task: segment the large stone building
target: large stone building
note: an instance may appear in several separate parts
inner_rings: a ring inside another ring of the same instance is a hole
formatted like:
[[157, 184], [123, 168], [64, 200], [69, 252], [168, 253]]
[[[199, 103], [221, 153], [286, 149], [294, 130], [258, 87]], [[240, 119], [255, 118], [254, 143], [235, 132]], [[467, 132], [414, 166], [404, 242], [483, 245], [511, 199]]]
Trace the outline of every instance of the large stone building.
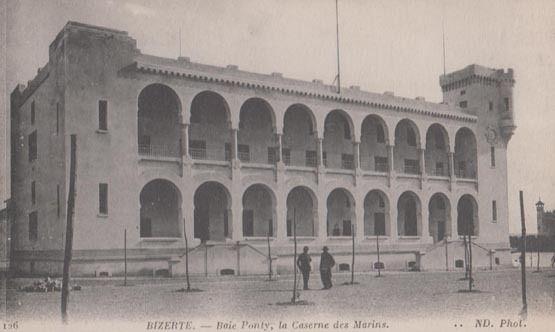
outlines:
[[358, 87], [342, 88], [340, 92], [318, 80], [310, 82], [286, 78], [279, 73], [267, 75], [242, 71], [235, 66], [219, 67], [191, 62], [188, 58], [169, 59], [142, 54], [127, 32], [69, 22], [50, 44], [48, 62], [26, 86], [18, 86], [11, 95], [12, 167], [14, 266], [22, 273], [59, 273], [62, 263], [68, 184], [70, 134], [77, 134], [77, 175], [73, 267], [74, 274], [105, 275], [122, 273], [124, 230], [127, 234], [128, 271], [139, 274], [161, 273], [182, 274], [186, 235], [191, 273], [230, 274], [266, 273], [268, 268], [267, 247], [270, 242], [274, 269], [280, 273], [292, 270], [293, 232], [300, 246], [310, 246], [315, 269], [321, 247], [326, 244], [339, 262], [337, 269], [349, 270], [351, 262], [351, 236], [354, 232], [357, 271], [373, 270], [378, 240], [385, 269], [454, 269], [464, 257], [462, 234], [473, 234], [475, 267], [509, 264], [507, 177], [507, 144], [514, 130], [512, 92], [513, 72], [472, 65], [439, 78], [445, 101], [441, 103], [362, 91]]
[[551, 211], [545, 211], [545, 204], [540, 200], [536, 203], [537, 213], [537, 234], [540, 236], [552, 237], [555, 236], [555, 210]]

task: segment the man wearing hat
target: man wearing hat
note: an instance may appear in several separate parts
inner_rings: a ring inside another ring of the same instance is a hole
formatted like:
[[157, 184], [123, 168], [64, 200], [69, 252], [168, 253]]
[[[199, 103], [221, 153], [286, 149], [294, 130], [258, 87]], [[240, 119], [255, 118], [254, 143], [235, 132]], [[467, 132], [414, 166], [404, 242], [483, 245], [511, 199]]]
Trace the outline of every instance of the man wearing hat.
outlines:
[[329, 250], [327, 246], [323, 246], [323, 251], [321, 255], [320, 266], [320, 271], [322, 283], [324, 287], [322, 289], [328, 289], [332, 287], [331, 274], [331, 269], [335, 264], [334, 258], [332, 256], [328, 251]]
[[309, 290], [308, 285], [309, 277], [311, 269], [311, 258], [308, 252], [309, 249], [306, 245], [303, 249], [303, 253], [299, 255], [298, 259], [297, 260], [297, 265], [301, 272], [303, 277], [303, 289], [305, 290]]

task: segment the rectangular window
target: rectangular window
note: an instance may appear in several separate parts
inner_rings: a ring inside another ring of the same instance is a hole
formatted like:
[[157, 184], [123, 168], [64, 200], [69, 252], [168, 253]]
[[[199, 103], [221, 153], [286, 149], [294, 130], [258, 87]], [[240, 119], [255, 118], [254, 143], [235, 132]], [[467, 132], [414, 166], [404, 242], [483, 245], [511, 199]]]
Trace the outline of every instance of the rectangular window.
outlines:
[[[189, 143], [189, 152], [192, 159], [206, 159], [206, 143], [205, 141], [197, 140], [190, 140]], [[225, 146], [226, 154], [227, 154], [228, 147], [228, 143], [227, 142]], [[226, 158], [226, 160], [230, 160], [228, 159]]]
[[408, 174], [419, 174], [419, 161], [417, 160], [409, 159], [405, 159], [404, 162], [404, 172]]
[[383, 157], [378, 156], [374, 157], [375, 167], [375, 171], [378, 172], [387, 172], [388, 170], [388, 161], [387, 157]]
[[316, 167], [317, 165], [317, 156], [316, 151], [312, 150], [307, 150], [305, 154], [306, 160], [306, 166], [309, 167]]
[[30, 117], [31, 125], [34, 125], [35, 123], [35, 101], [32, 101], [31, 104]]
[[495, 153], [495, 147], [492, 146], [490, 150], [490, 157], [491, 167], [495, 167], [496, 166]]
[[459, 161], [458, 164], [458, 172], [457, 176], [462, 177], [466, 177], [466, 162], [464, 161]]
[[461, 101], [459, 104], [460, 108], [467, 108], [467, 101]]
[[239, 144], [238, 147], [238, 159], [242, 161], [243, 162], [250, 162], [250, 149], [249, 145], [241, 144]]
[[495, 222], [497, 221], [497, 209], [496, 202], [494, 199], [492, 202], [492, 221]]
[[342, 168], [345, 169], [354, 169], [354, 155], [352, 154], [342, 154]]
[[510, 109], [510, 101], [508, 97], [505, 97], [504, 100], [505, 111], [507, 111], [507, 113]]
[[288, 149], [282, 149], [282, 158], [285, 165], [290, 165], [291, 161], [291, 150], [287, 148]]
[[[225, 161], [230, 161], [231, 159], [231, 143], [225, 143], [224, 146], [224, 155]], [[196, 158], [192, 156], [193, 159], [206, 159], [206, 153], [205, 142], [203, 141], [201, 142], [204, 142], [204, 149], [202, 149], [202, 157], [200, 158]], [[192, 154], [195, 149], [196, 148], [191, 148], [191, 152]]]
[[99, 186], [99, 214], [103, 215], [107, 215], [108, 213], [108, 184], [104, 183], [100, 183]]
[[29, 223], [28, 228], [29, 226], [28, 232], [29, 240], [32, 241], [36, 241], [38, 238], [38, 216], [37, 211], [34, 211], [29, 214]]
[[33, 181], [31, 183], [31, 203], [32, 205], [36, 204], [36, 183], [37, 182]]
[[31, 162], [37, 159], [37, 132], [35, 129], [35, 131], [31, 133], [28, 137], [28, 156], [29, 162]]
[[275, 147], [268, 147], [268, 154], [267, 156], [268, 164], [273, 164], [277, 163], [278, 159], [277, 150], [279, 150]]
[[253, 210], [243, 210], [243, 236], [247, 237], [248, 236], [253, 236], [254, 232], [254, 215]]
[[98, 129], [101, 130], [107, 130], [107, 113], [108, 111], [107, 106], [107, 101], [105, 100], [99, 100], [98, 103], [98, 115], [99, 125]]
[[438, 176], [443, 176], [445, 175], [444, 164], [443, 162], [436, 162], [435, 175]]
[[59, 134], [59, 123], [60, 109], [60, 105], [58, 102], [56, 105], [56, 134]]
[[60, 189], [60, 185], [57, 185], [56, 191], [57, 199], [57, 216], [60, 217], [61, 215], [61, 206]]
[[461, 90], [460, 93], [460, 95], [465, 95], [466, 94], [466, 90]]
[[488, 111], [489, 109], [489, 111], [493, 111], [494, 105], [492, 101], [489, 101]]
[[329, 166], [327, 164], [327, 152], [323, 151], [322, 154], [322, 160], [324, 167], [325, 167]]

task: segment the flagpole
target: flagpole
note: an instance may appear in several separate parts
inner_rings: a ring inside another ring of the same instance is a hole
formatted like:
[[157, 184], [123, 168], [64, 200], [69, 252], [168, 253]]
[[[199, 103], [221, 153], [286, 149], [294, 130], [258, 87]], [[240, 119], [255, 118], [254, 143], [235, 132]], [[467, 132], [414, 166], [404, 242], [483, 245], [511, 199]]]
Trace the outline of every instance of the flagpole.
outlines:
[[339, 40], [339, 34], [338, 13], [338, 0], [336, 0], [336, 39], [337, 59], [337, 93], [341, 93], [340, 69], [340, 61]]

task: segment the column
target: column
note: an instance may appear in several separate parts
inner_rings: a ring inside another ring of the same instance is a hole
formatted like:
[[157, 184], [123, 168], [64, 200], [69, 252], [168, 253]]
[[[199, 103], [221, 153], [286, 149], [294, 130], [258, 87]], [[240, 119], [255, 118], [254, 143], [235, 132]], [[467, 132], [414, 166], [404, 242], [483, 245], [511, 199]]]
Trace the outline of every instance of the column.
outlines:
[[[231, 232], [233, 242], [239, 241], [243, 240], [242, 223], [242, 201], [241, 197], [232, 197], [231, 212], [227, 214], [229, 219], [229, 214], [231, 214], [231, 223], [232, 227]], [[233, 192], [242, 192], [238, 189], [239, 185], [234, 177]]]
[[[360, 168], [360, 142], [355, 141], [353, 142], [354, 162], [354, 169], [356, 170]], [[357, 173], [359, 173], [358, 171]]]
[[287, 238], [287, 206], [286, 201], [287, 197], [287, 193], [283, 194], [284, 193], [279, 192], [277, 196], [276, 203], [276, 239], [280, 242], [284, 242]]
[[364, 239], [364, 197], [363, 199], [356, 202], [355, 207], [356, 218], [355, 227], [355, 235], [356, 239], [360, 241]]
[[189, 128], [189, 124], [187, 123], [181, 123], [180, 134], [181, 132], [181, 154], [185, 160], [189, 159], [189, 133], [188, 135]]
[[317, 167], [322, 168], [324, 167], [323, 162], [323, 153], [322, 149], [323, 145], [323, 139], [318, 137], [317, 140], [317, 147], [316, 145], [317, 153]]
[[277, 135], [277, 141], [278, 141], [276, 154], [277, 154], [276, 158], [276, 162], [282, 162], [282, 134], [280, 133], [275, 135]]
[[233, 161], [231, 162], [238, 160], [238, 140], [237, 135], [238, 131], [236, 128], [232, 128], [231, 131], [231, 154], [230, 159]]
[[434, 242], [433, 241], [430, 235], [429, 228], [429, 212], [427, 204], [422, 200], [421, 205], [421, 241], [425, 243], [432, 242]]
[[427, 178], [427, 176], [425, 166], [425, 149], [419, 148], [421, 149], [418, 149], [419, 154], [420, 182], [420, 189], [424, 188], [423, 187], [423, 183]]
[[327, 231], [327, 198], [323, 195], [318, 194], [318, 214], [316, 220], [315, 218], [315, 223], [318, 223], [318, 232], [317, 236], [321, 243], [326, 241], [328, 236]]
[[394, 146], [389, 144], [387, 145], [388, 165], [388, 186], [391, 187], [393, 178], [395, 177], [394, 158]]
[[390, 234], [389, 233], [390, 238], [390, 242], [394, 243], [397, 242], [398, 236], [397, 218], [398, 214], [396, 201], [393, 200], [393, 195], [390, 196], [389, 212]]

